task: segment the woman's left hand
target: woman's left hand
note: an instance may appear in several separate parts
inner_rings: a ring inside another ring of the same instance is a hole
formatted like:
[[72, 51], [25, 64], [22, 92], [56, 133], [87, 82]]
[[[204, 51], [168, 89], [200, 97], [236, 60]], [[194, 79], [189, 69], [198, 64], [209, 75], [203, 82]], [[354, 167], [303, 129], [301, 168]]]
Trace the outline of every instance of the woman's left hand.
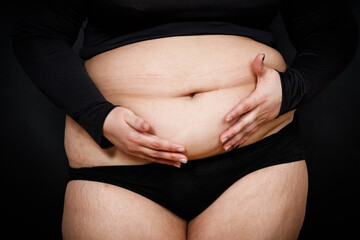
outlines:
[[282, 90], [280, 76], [276, 70], [265, 65], [264, 62], [265, 54], [258, 54], [253, 61], [252, 68], [257, 77], [257, 82], [255, 90], [250, 95], [235, 106], [225, 117], [225, 121], [230, 122], [236, 119], [236, 121], [225, 131], [220, 136], [220, 140], [223, 144], [223, 146], [226, 151], [243, 143], [254, 133], [258, 130], [261, 125], [270, 120], [275, 119], [278, 115], [280, 110], [282, 98]]

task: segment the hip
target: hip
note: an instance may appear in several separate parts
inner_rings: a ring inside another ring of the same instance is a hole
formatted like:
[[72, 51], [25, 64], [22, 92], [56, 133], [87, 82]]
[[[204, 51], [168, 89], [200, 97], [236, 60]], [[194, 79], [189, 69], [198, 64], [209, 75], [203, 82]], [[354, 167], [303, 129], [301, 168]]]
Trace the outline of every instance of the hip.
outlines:
[[[120, 105], [130, 109], [149, 123], [151, 127], [150, 134], [154, 134], [159, 137], [184, 146], [189, 161], [208, 157], [224, 153], [219, 137], [222, 132], [231, 125], [224, 120], [226, 114], [243, 99], [251, 94], [256, 85], [256, 78], [252, 71], [251, 64], [255, 56], [260, 52], [266, 53], [266, 64], [280, 71], [284, 71], [286, 67], [284, 60], [277, 51], [267, 46], [249, 39], [237, 36], [213, 35], [189, 36], [173, 37], [150, 40], [128, 45], [100, 54], [85, 62], [85, 67], [89, 75], [106, 99], [116, 105]], [[101, 149], [80, 126], [67, 116], [65, 132], [65, 148], [71, 167], [85, 167], [109, 165], [128, 165], [147, 164], [147, 161], [127, 154], [115, 147], [108, 149]], [[256, 142], [278, 131], [292, 121], [293, 111], [263, 125], [243, 146]]]

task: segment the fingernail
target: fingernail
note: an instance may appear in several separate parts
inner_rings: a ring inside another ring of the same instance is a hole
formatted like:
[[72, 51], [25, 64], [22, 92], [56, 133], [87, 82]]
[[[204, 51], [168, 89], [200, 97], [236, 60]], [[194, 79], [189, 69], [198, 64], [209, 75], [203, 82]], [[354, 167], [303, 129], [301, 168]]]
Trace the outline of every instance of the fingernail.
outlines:
[[181, 163], [176, 163], [172, 165], [176, 167], [179, 168], [181, 167]]
[[225, 151], [228, 151], [230, 149], [231, 145], [230, 145], [226, 147], [225, 146]]
[[179, 159], [180, 162], [186, 164], [187, 162], [187, 160], [182, 158], [183, 159]]
[[223, 143], [227, 141], [228, 139], [228, 137], [224, 137], [221, 141]]
[[232, 120], [232, 117], [230, 116], [226, 118], [226, 121], [229, 122]]
[[182, 147], [178, 147], [180, 148], [177, 148], [177, 152], [184, 152], [186, 150]]

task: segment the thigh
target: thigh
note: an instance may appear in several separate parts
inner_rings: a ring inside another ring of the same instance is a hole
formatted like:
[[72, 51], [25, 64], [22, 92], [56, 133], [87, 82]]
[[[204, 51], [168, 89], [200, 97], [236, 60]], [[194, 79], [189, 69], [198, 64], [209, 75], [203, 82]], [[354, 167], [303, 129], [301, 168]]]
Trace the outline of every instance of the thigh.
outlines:
[[186, 239], [186, 222], [172, 213], [168, 210], [152, 201], [138, 194], [116, 186], [98, 182], [78, 180], [74, 181], [70, 181], [66, 189], [63, 218], [62, 229], [64, 239], [149, 239]]
[[297, 239], [300, 230], [304, 219], [306, 204], [308, 185], [308, 178], [306, 164], [304, 160], [290, 163], [277, 165], [258, 170], [245, 176], [235, 183], [228, 189], [210, 206], [203, 212], [189, 223], [188, 230], [189, 239], [250, 239], [254, 240], [261, 239]]

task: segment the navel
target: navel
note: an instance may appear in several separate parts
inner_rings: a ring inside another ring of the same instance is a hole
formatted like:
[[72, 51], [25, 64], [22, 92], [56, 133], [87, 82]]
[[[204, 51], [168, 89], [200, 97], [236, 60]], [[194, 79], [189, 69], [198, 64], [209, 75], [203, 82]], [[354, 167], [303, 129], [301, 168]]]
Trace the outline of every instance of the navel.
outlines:
[[188, 96], [192, 98], [198, 93], [194, 92], [192, 94], [191, 92]]

